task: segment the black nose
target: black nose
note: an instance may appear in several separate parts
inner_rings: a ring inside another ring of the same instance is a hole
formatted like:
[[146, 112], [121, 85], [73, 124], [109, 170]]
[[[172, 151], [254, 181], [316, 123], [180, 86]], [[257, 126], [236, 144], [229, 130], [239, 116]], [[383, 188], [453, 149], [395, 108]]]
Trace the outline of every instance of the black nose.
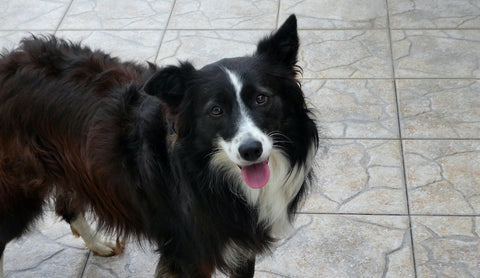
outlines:
[[261, 142], [254, 140], [247, 140], [247, 141], [241, 144], [239, 148], [239, 152], [242, 158], [248, 161], [254, 161], [258, 159], [261, 155], [263, 150]]

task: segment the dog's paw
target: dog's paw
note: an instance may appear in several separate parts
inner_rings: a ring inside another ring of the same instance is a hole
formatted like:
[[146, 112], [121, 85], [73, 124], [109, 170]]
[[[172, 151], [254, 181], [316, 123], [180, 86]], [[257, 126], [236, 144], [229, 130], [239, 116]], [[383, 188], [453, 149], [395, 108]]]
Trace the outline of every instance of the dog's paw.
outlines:
[[118, 239], [116, 240], [107, 239], [105, 236], [97, 236], [97, 238], [92, 242], [86, 243], [87, 246], [94, 254], [105, 257], [117, 255], [122, 253], [125, 247], [125, 242]]
[[79, 215], [75, 220], [70, 223], [70, 227], [73, 235], [77, 237], [81, 237], [84, 241], [88, 249], [97, 255], [106, 257], [111, 256], [117, 255], [122, 253], [125, 247], [125, 242], [114, 237], [102, 234], [98, 231], [93, 230], [82, 215]]

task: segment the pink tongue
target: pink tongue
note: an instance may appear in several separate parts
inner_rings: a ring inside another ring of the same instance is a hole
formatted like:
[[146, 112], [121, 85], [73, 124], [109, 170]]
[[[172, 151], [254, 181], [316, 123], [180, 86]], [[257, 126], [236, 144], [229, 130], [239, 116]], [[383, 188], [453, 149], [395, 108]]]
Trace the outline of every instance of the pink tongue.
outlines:
[[254, 189], [258, 189], [261, 188], [266, 185], [269, 179], [270, 175], [270, 170], [267, 161], [260, 163], [242, 167], [241, 173], [244, 180], [248, 186]]

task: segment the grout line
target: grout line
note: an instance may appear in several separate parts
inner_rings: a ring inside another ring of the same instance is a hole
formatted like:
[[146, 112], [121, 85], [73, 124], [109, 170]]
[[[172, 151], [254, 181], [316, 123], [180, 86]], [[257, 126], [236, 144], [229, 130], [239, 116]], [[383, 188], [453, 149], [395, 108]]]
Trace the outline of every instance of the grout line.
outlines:
[[166, 24], [164, 30], [163, 28], [163, 33], [161, 37], [157, 51], [154, 59], [153, 62], [155, 65], [157, 62], [157, 61], [165, 36], [168, 29], [169, 24], [176, 4], [176, 0], [175, 0], [172, 5], [170, 13]]
[[[266, 28], [250, 29], [242, 28], [238, 29], [220, 28], [199, 28], [195, 29], [189, 28], [62, 28], [61, 31], [117, 31], [115, 32], [122, 31], [159, 31], [167, 29], [170, 31], [206, 31], [204, 32], [211, 31], [230, 31], [228, 32], [237, 31], [263, 31], [263, 32], [267, 31], [271, 31], [273, 29]], [[1, 28], [0, 31], [21, 31], [23, 29], [19, 29], [11, 30], [7, 29], [3, 30]], [[30, 30], [37, 31], [33, 29], [25, 29], [24, 31], [28, 31]], [[170, 15], [169, 18], [170, 21]]]
[[278, 29], [279, 25], [280, 12], [281, 4], [281, 0], [278, 0], [277, 12], [276, 19], [276, 23], [275, 30]]
[[54, 36], [58, 32], [60, 27], [68, 13], [72, 5], [74, 0], [71, 0], [71, 1], [65, 12], [56, 28], [53, 34]]
[[[403, 167], [402, 176], [403, 181], [404, 179], [405, 193], [406, 203], [407, 207], [409, 227], [410, 231], [410, 239], [412, 251], [412, 255], [413, 265], [415, 277], [418, 277], [416, 261], [416, 255], [412, 223], [412, 215], [410, 205], [409, 193], [407, 177], [406, 171], [405, 152], [404, 145], [404, 141], [402, 140], [400, 145], [401, 155], [402, 169]], [[395, 96], [397, 104], [397, 112], [399, 105], [396, 86], [396, 82], [395, 81]], [[400, 115], [398, 117], [399, 123], [398, 121], [400, 135], [401, 137], [401, 130]]]
[[480, 214], [463, 214], [465, 215], [457, 214], [428, 214], [414, 213], [410, 215], [412, 216], [416, 216], [416, 217], [420, 216], [424, 216], [441, 217], [480, 217]]
[[408, 214], [396, 213], [389, 213], [391, 214], [385, 213], [386, 214], [378, 213], [365, 213], [345, 212], [337, 212], [339, 213], [333, 212], [322, 212], [304, 211], [300, 211], [302, 212], [297, 212], [297, 214], [304, 214], [323, 215], [330, 215], [335, 216], [333, 215], [346, 216], [408, 216]]
[[476, 77], [397, 77], [394, 79], [399, 80], [480, 80], [480, 78]]
[[455, 28], [450, 27], [446, 28], [391, 28], [392, 31], [434, 31], [479, 31], [480, 29], [480, 28]]
[[409, 137], [406, 137], [402, 138], [402, 141], [418, 140], [419, 141], [424, 140], [424, 141], [428, 140], [435, 141], [471, 141], [480, 140], [480, 138], [423, 138]]
[[412, 213], [408, 214], [404, 213], [371, 213], [339, 212], [321, 212], [305, 211], [301, 211], [296, 214], [309, 215], [318, 215], [341, 216], [401, 216], [406, 217], [410, 216], [417, 217], [461, 217], [465, 218], [476, 217], [480, 217], [480, 214], [439, 214], [417, 213]]
[[407, 183], [408, 185], [406, 170], [405, 156], [404, 147], [404, 142], [402, 136], [402, 126], [400, 114], [400, 108], [396, 76], [394, 55], [393, 51], [392, 34], [390, 19], [390, 12], [388, 2], [388, 0], [385, 0], [386, 9], [387, 31], [388, 40], [389, 44], [389, 48], [391, 59], [391, 72], [393, 79], [393, 84], [396, 107], [397, 116], [398, 132], [400, 140], [401, 161], [402, 169], [402, 177], [404, 185], [405, 192], [406, 204], [408, 216], [408, 222], [409, 228], [412, 259], [414, 275], [416, 277], [418, 277], [416, 261], [415, 247], [413, 235], [412, 220], [408, 188]]
[[[480, 31], [480, 29], [451, 29], [447, 28], [443, 29], [430, 29], [426, 28], [418, 29], [398, 29], [376, 28], [343, 28], [335, 29], [303, 28], [299, 27], [297, 31], [366, 31], [432, 31]], [[240, 28], [236, 29], [228, 28], [170, 28], [167, 30], [178, 31], [270, 31], [273, 29], [267, 28]], [[163, 30], [163, 28], [129, 28], [125, 29], [111, 28], [62, 28], [61, 31], [154, 31]], [[47, 31], [52, 29], [37, 29], [33, 28], [27, 29], [4, 29], [0, 28], [0, 31], [10, 32], [15, 31]], [[62, 17], [61, 24], [66, 15], [65, 13]], [[277, 23], [278, 28], [278, 20], [280, 19], [278, 14]], [[70, 8], [70, 5], [67, 10], [67, 12]], [[60, 24], [57, 27], [59, 30]]]
[[359, 137], [319, 137], [320, 140], [363, 140], [382, 141], [400, 141], [400, 139], [398, 138], [377, 138]]
[[383, 138], [379, 137], [375, 138], [363, 137], [319, 137], [319, 139], [324, 140], [362, 140], [383, 141], [479, 141], [480, 139], [480, 138], [418, 138], [414, 137], [392, 138], [386, 137], [388, 138]]
[[367, 77], [363, 78], [359, 77], [354, 78], [338, 77], [305, 77], [300, 81], [307, 80], [391, 80], [395, 79], [396, 80], [480, 80], [480, 78], [472, 77], [425, 77], [421, 78], [415, 77], [395, 77], [397, 78], [389, 77]]
[[89, 249], [88, 251], [84, 265], [81, 272], [79, 276], [79, 278], [82, 278], [84, 276], [86, 269], [87, 265], [91, 255], [91, 251]]

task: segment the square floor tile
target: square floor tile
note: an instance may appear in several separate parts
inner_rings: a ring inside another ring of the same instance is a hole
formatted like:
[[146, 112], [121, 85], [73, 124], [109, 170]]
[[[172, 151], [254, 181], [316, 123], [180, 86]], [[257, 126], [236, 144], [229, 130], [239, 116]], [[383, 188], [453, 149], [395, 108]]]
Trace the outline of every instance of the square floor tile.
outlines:
[[394, 214], [407, 213], [405, 188], [402, 176], [402, 168], [400, 142], [396, 140], [324, 140], [317, 155], [315, 169], [316, 178], [312, 190], [302, 210], [308, 212], [371, 213]]
[[339, 138], [399, 138], [395, 96], [393, 88], [393, 81], [389, 80], [308, 80], [303, 82], [302, 88], [315, 110], [319, 125], [321, 126], [322, 137]]
[[263, 259], [258, 260], [255, 277], [290, 277], [294, 278], [335, 277], [414, 277], [413, 265], [411, 257], [410, 233], [407, 217], [395, 216], [349, 216], [327, 215], [301, 215], [297, 219], [295, 236], [284, 242], [274, 250], [272, 257], [267, 256]]
[[390, 24], [391, 28], [480, 28], [480, 6], [477, 1], [463, 0], [437, 0], [433, 1], [429, 0], [388, 0], [388, 4], [390, 15]]
[[480, 214], [480, 141], [458, 140], [440, 140], [436, 141], [420, 140], [406, 140], [404, 143], [405, 159], [410, 209], [411, 213], [430, 214], [450, 214], [457, 215]]
[[308, 31], [304, 30], [299, 32], [300, 36], [300, 47], [299, 64], [304, 70], [304, 78], [392, 78], [392, 70], [390, 54], [386, 30], [346, 30]]
[[157, 29], [165, 29], [174, 0], [153, 0], [149, 1], [143, 0], [118, 1], [112, 0], [74, 0], [60, 27], [60, 29]]
[[384, 0], [282, 0], [280, 8], [280, 22], [286, 19], [290, 14], [295, 13], [298, 19], [298, 24], [300, 29], [330, 29], [353, 28], [363, 29], [382, 28], [386, 28], [386, 6]]
[[54, 1], [45, 0], [33, 1], [25, 0], [5, 1], [0, 1], [0, 17], [1, 19], [0, 30], [55, 30], [60, 23], [72, 0], [52, 0]]
[[412, 219], [412, 230], [414, 243], [417, 272], [419, 278], [430, 277], [453, 277], [457, 278], [480, 277], [480, 217], [442, 217], [414, 216]]
[[72, 277], [79, 277], [86, 262], [89, 251], [82, 240], [73, 236], [67, 223], [58, 219], [52, 212], [46, 213], [46, 215], [43, 220], [38, 222], [32, 232], [26, 234], [18, 240], [12, 241], [7, 244], [4, 254], [4, 269], [6, 277], [51, 277], [55, 278]]
[[263, 28], [268, 29], [273, 29], [276, 25], [276, 19], [278, 4], [278, 0], [269, 0], [249, 1], [245, 0], [231, 1], [201, 0], [177, 0], [172, 15], [169, 25], [169, 29], [259, 29]]
[[61, 31], [57, 32], [57, 36], [74, 42], [81, 41], [83, 45], [87, 46], [95, 50], [101, 50], [113, 56], [118, 56], [122, 61], [133, 60], [142, 63], [146, 61], [154, 62], [160, 43], [161, 38], [163, 31], [131, 31]]
[[480, 32], [477, 30], [405, 30], [407, 31], [392, 30], [392, 46], [396, 77], [401, 78], [480, 78]]
[[397, 89], [399, 100], [400, 119], [402, 128], [402, 138], [480, 138], [480, 82], [477, 80], [445, 80], [397, 80]]
[[161, 65], [172, 64], [178, 64], [178, 61], [182, 61], [186, 60], [190, 61], [198, 68], [224, 58], [228, 58], [254, 54], [258, 41], [268, 33], [260, 31], [175, 31], [167, 30], [156, 62]]

